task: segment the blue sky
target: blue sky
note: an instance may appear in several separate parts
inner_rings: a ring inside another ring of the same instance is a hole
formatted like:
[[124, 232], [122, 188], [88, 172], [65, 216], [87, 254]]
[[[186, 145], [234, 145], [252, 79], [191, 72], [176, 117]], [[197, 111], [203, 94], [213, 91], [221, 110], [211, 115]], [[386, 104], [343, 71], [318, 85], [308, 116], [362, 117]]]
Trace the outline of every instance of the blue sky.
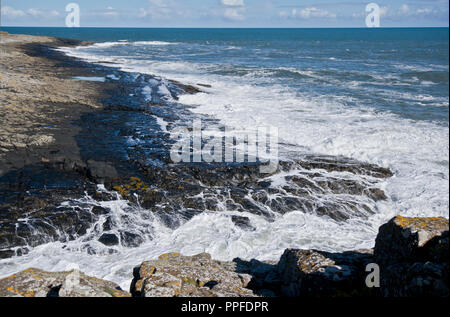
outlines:
[[365, 6], [371, 2], [377, 3], [381, 8], [381, 27], [404, 27], [449, 26], [449, 6], [447, 0], [392, 0], [388, 1], [328, 0], [319, 1], [301, 0], [125, 0], [2, 0], [2, 26], [65, 26], [65, 6], [72, 2], [77, 3], [81, 10], [81, 27], [88, 27], [365, 27]]

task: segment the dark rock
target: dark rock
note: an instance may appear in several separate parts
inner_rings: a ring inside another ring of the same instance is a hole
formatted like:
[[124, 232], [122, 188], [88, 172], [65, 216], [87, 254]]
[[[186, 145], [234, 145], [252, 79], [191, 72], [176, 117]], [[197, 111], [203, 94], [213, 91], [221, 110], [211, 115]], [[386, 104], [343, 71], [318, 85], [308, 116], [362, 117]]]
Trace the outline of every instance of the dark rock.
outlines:
[[365, 163], [362, 163], [356, 160], [343, 157], [323, 156], [310, 156], [305, 156], [304, 160], [298, 162], [303, 168], [310, 169], [323, 169], [329, 172], [335, 171], [342, 172], [349, 172], [354, 174], [358, 174], [367, 175], [378, 178], [388, 178], [393, 176], [393, 174], [389, 169], [377, 166], [377, 165]]
[[347, 252], [340, 254], [336, 254], [312, 250], [299, 250], [289, 249], [284, 252], [277, 267], [281, 282], [280, 290], [283, 296], [295, 297], [300, 296], [323, 297], [359, 296], [370, 295], [370, 289], [365, 286], [365, 268], [367, 264], [373, 262], [373, 256], [368, 252]]
[[96, 182], [100, 183], [104, 183], [106, 181], [117, 178], [119, 176], [114, 166], [109, 163], [105, 162], [100, 162], [92, 160], [87, 161], [88, 169], [88, 177]]
[[121, 244], [125, 247], [137, 247], [143, 243], [145, 241], [144, 240], [140, 235], [128, 232], [122, 232], [120, 233], [121, 239]]
[[11, 257], [15, 255], [15, 252], [12, 250], [0, 250], [0, 259], [10, 258]]
[[408, 218], [399, 216], [394, 218], [386, 224], [381, 226], [376, 240], [375, 251], [376, 262], [381, 266], [381, 290], [383, 295], [389, 297], [406, 297], [429, 296], [449, 297], [449, 221], [444, 218]]
[[119, 244], [119, 238], [114, 234], [110, 234], [104, 233], [98, 240], [98, 241], [107, 246], [114, 246]]
[[443, 218], [408, 218], [399, 216], [394, 218], [386, 224], [380, 227], [376, 240], [375, 249], [375, 255], [377, 263], [384, 266], [399, 263], [408, 263], [432, 261], [448, 261], [448, 239], [449, 223], [447, 219]]
[[203, 91], [201, 91], [201, 90], [196, 87], [195, 87], [191, 85], [186, 85], [181, 83], [177, 81], [172, 80], [171, 83], [175, 84], [176, 85], [182, 89], [185, 93], [190, 94], [195, 94]]
[[415, 263], [399, 263], [388, 266], [383, 272], [381, 280], [381, 288], [383, 296], [388, 297], [449, 297], [449, 266], [448, 262], [444, 264], [440, 264], [429, 262], [423, 263], [417, 262]]
[[105, 208], [98, 206], [94, 206], [91, 211], [94, 215], [100, 216], [101, 215], [105, 215], [109, 214], [110, 211], [106, 208]]
[[111, 231], [113, 229], [114, 225], [113, 221], [111, 217], [107, 217], [106, 221], [104, 222], [102, 226], [104, 232], [105, 231]]
[[274, 294], [281, 295], [281, 289], [280, 291], [281, 282], [279, 274], [277, 268], [277, 262], [273, 261], [263, 262], [254, 259], [247, 261], [237, 258], [232, 261], [236, 264], [236, 272], [240, 273], [244, 273], [250, 275], [251, 279], [247, 287], [252, 290], [256, 294], [260, 296], [267, 296], [264, 294], [270, 294], [270, 298]]
[[212, 88], [212, 86], [208, 84], [205, 84], [197, 83], [197, 85], [203, 87], [208, 88]]
[[238, 227], [244, 230], [255, 230], [255, 228], [251, 225], [250, 220], [248, 217], [237, 216], [233, 215], [231, 218], [234, 224]]
[[449, 256], [448, 252], [449, 248], [449, 231], [444, 231], [441, 236], [437, 236], [431, 239], [427, 242], [423, 248], [423, 252], [421, 252], [421, 258], [435, 263], [440, 263], [449, 262]]

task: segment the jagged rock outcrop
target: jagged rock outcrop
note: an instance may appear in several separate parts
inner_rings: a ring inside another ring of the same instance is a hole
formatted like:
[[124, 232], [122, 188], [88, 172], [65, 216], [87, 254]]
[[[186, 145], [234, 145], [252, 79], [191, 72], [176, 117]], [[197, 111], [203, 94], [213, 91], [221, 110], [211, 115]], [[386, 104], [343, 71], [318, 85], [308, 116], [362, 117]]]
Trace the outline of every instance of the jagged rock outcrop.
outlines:
[[399, 216], [393, 219], [385, 225], [381, 226], [376, 240], [375, 253], [375, 258], [381, 269], [381, 291], [384, 296], [391, 297], [424, 296], [434, 296], [449, 297], [449, 221], [444, 218], [407, 218]]
[[121, 290], [119, 286], [111, 282], [88, 276], [78, 270], [74, 270], [69, 272], [59, 272], [55, 273], [47, 272], [40, 270], [31, 268], [21, 272], [2, 279], [0, 279], [0, 297], [130, 297], [130, 293]]
[[388, 265], [405, 262], [448, 261], [448, 239], [449, 223], [447, 219], [443, 218], [408, 218], [399, 216], [394, 218], [386, 224], [380, 227], [376, 240], [375, 251], [376, 262], [380, 265]]
[[222, 262], [212, 260], [210, 254], [201, 254], [191, 257], [183, 256], [177, 253], [172, 253], [161, 255], [158, 260], [145, 262], [135, 269], [134, 274], [134, 279], [131, 286], [131, 292], [133, 296], [154, 297], [172, 297], [177, 296], [188, 297], [250, 297], [255, 296], [252, 291], [246, 288], [251, 280], [251, 276], [235, 272], [236, 268], [234, 262]]
[[[448, 220], [444, 218], [408, 218], [399, 216], [394, 218], [380, 228], [373, 254], [370, 250], [347, 252], [336, 254], [313, 250], [286, 250], [277, 266], [280, 282], [279, 289], [282, 296], [306, 296], [325, 297], [348, 296], [365, 296], [370, 295], [392, 297], [423, 296], [449, 296], [449, 265], [448, 258], [449, 240], [448, 236], [449, 224]], [[372, 262], [380, 266], [380, 288], [368, 288], [365, 283], [367, 275], [366, 266]]]
[[365, 286], [366, 265], [373, 262], [373, 256], [371, 250], [363, 250], [340, 253], [332, 253], [313, 250], [302, 250], [288, 249], [283, 254], [277, 267], [277, 270], [280, 277], [280, 287], [281, 295], [292, 297], [300, 296], [329, 297], [354, 296], [362, 296], [370, 295], [374, 292]]

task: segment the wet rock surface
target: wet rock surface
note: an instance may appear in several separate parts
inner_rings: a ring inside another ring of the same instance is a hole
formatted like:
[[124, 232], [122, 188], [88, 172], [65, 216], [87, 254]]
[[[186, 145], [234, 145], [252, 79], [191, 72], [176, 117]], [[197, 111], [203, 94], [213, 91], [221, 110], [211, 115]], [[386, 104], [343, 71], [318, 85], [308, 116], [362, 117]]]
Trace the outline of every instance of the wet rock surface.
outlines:
[[[256, 164], [245, 164], [229, 166], [221, 164], [187, 165], [170, 165], [163, 168], [155, 167], [141, 167], [142, 179], [136, 178], [126, 179], [110, 187], [132, 200], [139, 201], [140, 205], [157, 213], [177, 212], [189, 219], [200, 211], [207, 210], [213, 211], [230, 210], [253, 213], [271, 219], [275, 213], [283, 214], [297, 210], [329, 217], [338, 221], [343, 221], [353, 217], [367, 217], [375, 213], [368, 203], [386, 199], [384, 192], [377, 187], [377, 178], [372, 178], [372, 173], [376, 173], [378, 177], [388, 177], [391, 172], [372, 165], [361, 164], [358, 173], [366, 173], [367, 179], [363, 181], [354, 179], [350, 176], [354, 169], [355, 161], [344, 158], [339, 158], [310, 173], [302, 167], [308, 163], [306, 161], [282, 162], [278, 171], [268, 176], [260, 173], [260, 166]], [[348, 173], [340, 178], [331, 178], [326, 174], [335, 169]], [[272, 186], [273, 178], [285, 173], [283, 186]], [[344, 199], [350, 196], [355, 199]], [[317, 162], [322, 157], [316, 157]]]

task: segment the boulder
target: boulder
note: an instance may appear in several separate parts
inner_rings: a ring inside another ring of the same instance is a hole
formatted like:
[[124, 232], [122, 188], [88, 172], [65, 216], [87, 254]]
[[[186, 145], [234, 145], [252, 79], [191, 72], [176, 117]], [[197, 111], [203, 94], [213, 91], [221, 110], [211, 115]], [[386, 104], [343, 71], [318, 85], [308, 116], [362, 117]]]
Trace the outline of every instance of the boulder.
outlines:
[[114, 246], [119, 244], [119, 239], [115, 234], [111, 234], [105, 233], [98, 239], [98, 241], [107, 246]]
[[119, 286], [111, 282], [88, 276], [78, 270], [74, 270], [69, 272], [47, 272], [37, 269], [31, 268], [21, 272], [2, 279], [0, 279], [0, 297], [130, 297], [130, 293], [121, 290]]
[[375, 258], [381, 269], [381, 291], [383, 296], [390, 297], [403, 297], [434, 296], [449, 297], [449, 221], [444, 218], [408, 218], [399, 216], [394, 218], [386, 224], [380, 227], [375, 246]]
[[305, 296], [320, 297], [366, 296], [371, 294], [372, 290], [366, 287], [365, 282], [365, 269], [367, 264], [373, 262], [373, 256], [370, 250], [364, 250], [340, 253], [331, 253], [313, 250], [306, 250], [288, 249], [283, 254], [278, 264], [278, 272], [281, 283], [280, 287], [281, 295], [291, 297]]
[[236, 273], [236, 265], [232, 262], [222, 262], [212, 260], [209, 254], [201, 254], [190, 257], [184, 256], [177, 253], [163, 254], [156, 260], [144, 262], [134, 270], [134, 279], [132, 283], [130, 291], [134, 296], [151, 297], [223, 297], [251, 297], [255, 296], [252, 291], [246, 288], [251, 280], [251, 276], [247, 274]]
[[448, 239], [449, 223], [447, 219], [443, 218], [409, 218], [398, 216], [379, 228], [374, 251], [376, 261], [380, 266], [384, 266], [399, 263], [407, 263], [433, 261], [437, 262], [448, 261]]

